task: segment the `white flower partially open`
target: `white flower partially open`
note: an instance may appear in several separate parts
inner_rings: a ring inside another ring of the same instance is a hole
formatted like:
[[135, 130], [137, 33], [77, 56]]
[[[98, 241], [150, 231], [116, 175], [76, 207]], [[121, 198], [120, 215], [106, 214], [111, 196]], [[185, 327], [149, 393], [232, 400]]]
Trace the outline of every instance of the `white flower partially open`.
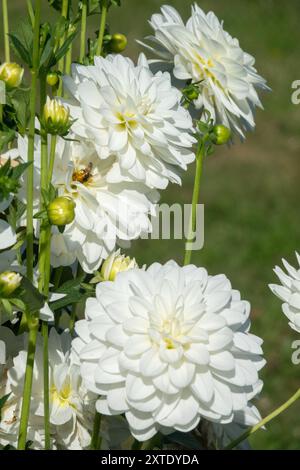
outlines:
[[205, 269], [190, 265], [182, 267], [171, 261], [164, 265], [154, 263], [146, 271], [135, 269], [117, 274], [115, 282], [103, 282], [97, 285], [96, 298], [87, 299], [85, 319], [76, 323], [77, 338], [73, 341], [73, 348], [80, 358], [82, 375], [87, 387], [102, 396], [97, 402], [98, 411], [107, 415], [125, 413], [133, 435], [140, 441], [148, 439], [159, 430], [164, 431], [172, 429], [187, 432], [196, 427], [201, 418], [223, 424], [232, 422], [236, 412], [244, 410], [261, 385], [258, 374], [265, 362], [262, 356], [261, 339], [249, 333], [250, 323], [249, 317], [250, 303], [241, 300], [239, 292], [233, 289], [225, 275], [209, 276]]
[[163, 6], [160, 14], [154, 14], [151, 19], [150, 24], [154, 30], [154, 37], [148, 37], [154, 45], [146, 47], [157, 54], [164, 61], [174, 63], [174, 74], [176, 78], [198, 84], [200, 92], [198, 99], [194, 103], [197, 108], [204, 108], [209, 111], [214, 120], [230, 128], [243, 138], [244, 132], [255, 127], [254, 112], [255, 106], [262, 107], [256, 89], [267, 90], [266, 81], [257, 72], [255, 68], [255, 59], [241, 49], [238, 39], [233, 38], [223, 29], [223, 25], [212, 11], [206, 14], [196, 3], [192, 8], [192, 15], [185, 25], [177, 11], [172, 6]]
[[72, 127], [75, 134], [92, 142], [100, 158], [104, 159], [111, 155], [116, 155], [116, 160], [107, 176], [109, 182], [119, 182], [128, 180], [145, 183], [150, 188], [165, 188], [169, 181], [180, 183], [178, 169], [187, 170], [187, 164], [195, 160], [191, 147], [195, 140], [192, 136], [192, 120], [187, 110], [180, 105], [181, 94], [171, 83], [169, 74], [159, 72], [154, 75], [150, 70], [145, 56], [141, 54], [136, 67], [131, 60], [120, 55], [110, 55], [105, 58], [95, 56], [95, 66], [72, 65], [72, 77], [65, 77], [65, 85], [74, 98], [73, 102], [68, 102], [72, 117], [76, 120]]
[[300, 333], [300, 257], [297, 252], [296, 255], [299, 266], [296, 269], [283, 259], [282, 261], [287, 273], [286, 273], [277, 265], [274, 270], [282, 285], [270, 284], [269, 286], [273, 293], [283, 301], [282, 308], [283, 312], [289, 320], [289, 326], [296, 331]]

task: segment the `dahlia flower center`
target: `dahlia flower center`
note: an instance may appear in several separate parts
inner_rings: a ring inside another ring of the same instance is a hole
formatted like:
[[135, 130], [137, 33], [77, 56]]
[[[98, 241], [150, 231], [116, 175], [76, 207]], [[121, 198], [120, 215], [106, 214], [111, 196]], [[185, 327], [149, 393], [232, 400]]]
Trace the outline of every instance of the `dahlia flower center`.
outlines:
[[72, 177], [72, 181], [75, 182], [79, 182], [83, 184], [85, 184], [89, 182], [91, 180], [92, 176], [92, 172], [93, 164], [90, 162], [86, 167], [79, 169], [77, 169], [73, 172]]
[[221, 88], [223, 89], [223, 88], [220, 82], [216, 77], [212, 70], [211, 69], [215, 66], [214, 59], [212, 58], [207, 59], [209, 60], [204, 59], [199, 53], [195, 53], [196, 60], [194, 64], [194, 66], [198, 75], [200, 80], [203, 80], [209, 78], [217, 85]]
[[186, 335], [188, 329], [185, 327], [184, 322], [181, 321], [173, 315], [168, 316], [170, 317], [165, 318], [158, 322], [154, 320], [150, 321], [150, 327], [149, 334], [152, 342], [158, 346], [163, 345], [167, 350], [176, 349], [182, 347], [189, 347], [188, 341]]
[[55, 403], [61, 407], [72, 406], [71, 399], [72, 389], [69, 381], [68, 382], [67, 380], [59, 391], [55, 385], [53, 385], [50, 391], [50, 400], [54, 403]]
[[134, 112], [126, 111], [124, 112], [118, 112], [117, 111], [116, 116], [119, 122], [118, 126], [119, 126], [121, 130], [129, 129], [131, 128], [135, 128], [138, 124], [136, 117], [136, 115]]

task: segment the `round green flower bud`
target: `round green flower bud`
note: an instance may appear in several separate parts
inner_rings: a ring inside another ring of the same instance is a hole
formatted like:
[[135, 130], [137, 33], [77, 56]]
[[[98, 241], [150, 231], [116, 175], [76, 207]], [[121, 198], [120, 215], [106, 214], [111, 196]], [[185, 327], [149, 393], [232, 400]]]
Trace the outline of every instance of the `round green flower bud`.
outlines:
[[3, 298], [10, 296], [20, 285], [22, 278], [23, 277], [19, 274], [14, 272], [7, 271], [0, 273], [0, 297], [5, 297]]
[[111, 52], [116, 53], [118, 53], [123, 52], [127, 45], [127, 40], [126, 36], [120, 33], [115, 33], [117, 34], [113, 34], [109, 43], [109, 45]]
[[60, 226], [68, 225], [74, 220], [75, 216], [75, 205], [74, 201], [70, 198], [65, 196], [55, 198], [48, 206], [47, 210], [49, 222], [53, 225]]
[[113, 253], [103, 262], [100, 273], [102, 281], [115, 281], [116, 275], [120, 272], [127, 271], [134, 268], [138, 267], [137, 263], [136, 263], [135, 259], [131, 259], [129, 256], [121, 255], [119, 249]]
[[231, 136], [231, 130], [225, 126], [223, 125], [215, 125], [212, 130], [211, 137], [212, 142], [216, 145], [221, 145], [225, 144], [230, 140]]
[[47, 74], [46, 81], [47, 79], [47, 84], [52, 87], [57, 85], [59, 81], [59, 75], [55, 72], [50, 72]]
[[50, 134], [63, 136], [67, 134], [71, 126], [72, 122], [70, 119], [70, 110], [61, 104], [58, 100], [47, 97], [47, 100], [44, 106], [42, 119], [41, 120], [42, 125], [45, 131]]
[[24, 72], [24, 70], [21, 66], [16, 63], [12, 63], [4, 62], [0, 67], [0, 80], [4, 81], [8, 89], [16, 88], [17, 87], [21, 84]]

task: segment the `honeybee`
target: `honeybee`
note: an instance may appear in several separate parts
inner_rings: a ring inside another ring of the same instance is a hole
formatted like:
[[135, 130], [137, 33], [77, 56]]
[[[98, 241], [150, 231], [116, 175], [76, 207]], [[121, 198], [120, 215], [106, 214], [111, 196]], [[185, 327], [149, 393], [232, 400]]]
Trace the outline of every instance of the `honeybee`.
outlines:
[[72, 179], [73, 181], [77, 181], [83, 184], [87, 182], [92, 175], [91, 172], [92, 172], [93, 164], [90, 162], [86, 168], [76, 171], [73, 172]]

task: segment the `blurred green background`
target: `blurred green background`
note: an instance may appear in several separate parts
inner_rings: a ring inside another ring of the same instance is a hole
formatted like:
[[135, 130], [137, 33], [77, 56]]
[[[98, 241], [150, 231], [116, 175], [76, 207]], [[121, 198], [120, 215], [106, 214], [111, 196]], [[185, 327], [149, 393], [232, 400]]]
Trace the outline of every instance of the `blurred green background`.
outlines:
[[[261, 97], [266, 110], [257, 112], [257, 130], [248, 136], [245, 143], [236, 142], [232, 149], [220, 149], [205, 162], [200, 199], [205, 205], [205, 242], [203, 250], [193, 253], [193, 263], [206, 267], [211, 274], [224, 273], [231, 279], [233, 286], [241, 291], [243, 298], [250, 300], [252, 305], [252, 331], [265, 339], [264, 348], [267, 364], [262, 374], [265, 385], [258, 405], [263, 417], [287, 399], [300, 385], [300, 368], [291, 363], [291, 343], [300, 337], [288, 327], [286, 319], [281, 312], [281, 304], [268, 289], [268, 283], [276, 281], [272, 269], [284, 257], [295, 265], [294, 251], [299, 249], [300, 227], [299, 221], [300, 169], [300, 107], [291, 103], [292, 82], [300, 78], [300, 21], [299, 0], [199, 0], [198, 4], [207, 11], [211, 9], [225, 22], [225, 28], [234, 36], [239, 38], [242, 48], [256, 57], [258, 70], [267, 80], [273, 92]], [[141, 50], [135, 39], [141, 39], [152, 31], [146, 20], [164, 4], [163, 0], [122, 0], [122, 8], [112, 8], [109, 18], [111, 32], [122, 32], [128, 36], [129, 42], [126, 54], [135, 59]], [[267, 431], [260, 431], [251, 438], [252, 447], [259, 449], [300, 449], [300, 401], [270, 424]], [[131, 250], [140, 264], [149, 263], [155, 260], [163, 262], [171, 258], [182, 262], [184, 243], [180, 241], [143, 241], [135, 242]], [[175, 202], [190, 203], [194, 168], [192, 164], [181, 187], [171, 186], [162, 195], [162, 202]], [[14, 0], [9, 2], [11, 30], [26, 13], [26, 0]], [[168, 4], [175, 6], [186, 19], [189, 14], [191, 2], [186, 0], [168, 0]], [[99, 16], [89, 18], [88, 33], [91, 38], [98, 27]], [[44, 19], [50, 20], [52, 14], [45, 0]]]

